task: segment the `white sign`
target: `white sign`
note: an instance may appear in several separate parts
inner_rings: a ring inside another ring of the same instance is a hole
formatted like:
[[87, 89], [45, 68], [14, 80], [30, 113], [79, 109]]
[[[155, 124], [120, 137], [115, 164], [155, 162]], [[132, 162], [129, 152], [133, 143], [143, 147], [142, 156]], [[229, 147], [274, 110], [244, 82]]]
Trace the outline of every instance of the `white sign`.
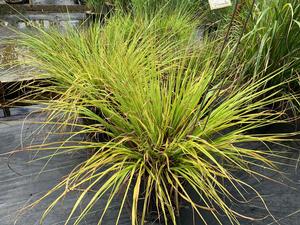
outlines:
[[210, 7], [212, 10], [217, 9], [218, 9], [231, 6], [232, 5], [231, 0], [209, 0]]

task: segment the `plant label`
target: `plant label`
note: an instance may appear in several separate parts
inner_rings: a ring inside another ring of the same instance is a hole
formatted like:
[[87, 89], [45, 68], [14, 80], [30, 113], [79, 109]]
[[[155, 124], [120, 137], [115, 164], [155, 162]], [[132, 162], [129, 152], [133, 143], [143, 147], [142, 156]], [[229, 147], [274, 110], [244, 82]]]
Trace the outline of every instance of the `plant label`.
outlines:
[[228, 7], [232, 5], [231, 0], [209, 0], [209, 3], [211, 10], [223, 8]]

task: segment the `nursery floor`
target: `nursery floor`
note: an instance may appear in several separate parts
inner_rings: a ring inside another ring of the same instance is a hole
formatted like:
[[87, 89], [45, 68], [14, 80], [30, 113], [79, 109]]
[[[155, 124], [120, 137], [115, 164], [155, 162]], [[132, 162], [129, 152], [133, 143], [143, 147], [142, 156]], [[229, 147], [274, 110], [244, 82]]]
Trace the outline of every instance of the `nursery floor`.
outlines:
[[[37, 225], [42, 212], [53, 197], [43, 202], [32, 210], [23, 212], [21, 215], [20, 210], [54, 185], [76, 165], [86, 158], [85, 154], [81, 153], [66, 155], [62, 157], [53, 158], [49, 164], [44, 168], [47, 160], [36, 161], [30, 162], [36, 158], [34, 154], [26, 151], [9, 154], [12, 150], [20, 150], [31, 142], [40, 143], [47, 134], [47, 129], [33, 135], [39, 126], [30, 121], [38, 121], [44, 117], [40, 114], [32, 114], [26, 119], [27, 123], [23, 123], [25, 118], [32, 110], [30, 107], [12, 110], [12, 117], [0, 119], [0, 225], [12, 225], [15, 221], [17, 225]], [[276, 174], [266, 173], [269, 177], [276, 178], [286, 185], [278, 184], [271, 181], [262, 180], [256, 180], [244, 175], [243, 179], [257, 189], [263, 196], [270, 212], [279, 223], [275, 223], [261, 204], [255, 198], [250, 202], [250, 206], [241, 204], [233, 206], [238, 212], [248, 216], [263, 219], [258, 221], [241, 221], [241, 225], [248, 225], [252, 224], [257, 225], [279, 224], [286, 225], [300, 225], [300, 170], [295, 168], [296, 163], [295, 161], [299, 156], [298, 151], [300, 144], [295, 142], [292, 146], [296, 149], [290, 150], [286, 153], [287, 158], [282, 160], [283, 164], [281, 170], [285, 172], [288, 178], [281, 178]], [[73, 205], [78, 193], [74, 193], [66, 198], [62, 203], [58, 205], [45, 221], [45, 225], [63, 225], [69, 211]], [[97, 220], [104, 204], [105, 199], [97, 204], [97, 210], [94, 210], [82, 224], [87, 225], [92, 225], [97, 224]], [[119, 202], [115, 201], [112, 205], [102, 225], [113, 225], [117, 214]], [[183, 209], [181, 216], [181, 225], [192, 225], [192, 213], [187, 209]], [[129, 207], [126, 207], [122, 216], [119, 225], [129, 225], [131, 224], [128, 212]], [[286, 147], [273, 146], [273, 150], [287, 151]], [[204, 215], [210, 220], [209, 225], [218, 224], [210, 218], [209, 215]], [[51, 139], [56, 140], [63, 139], [63, 136], [52, 136]], [[202, 224], [200, 220], [196, 219], [196, 224]], [[245, 197], [252, 198], [250, 194]], [[223, 224], [228, 224], [225, 219]], [[259, 146], [252, 145], [254, 148]]]
[[[8, 153], [15, 150], [20, 150], [31, 142], [37, 143], [41, 143], [47, 133], [47, 128], [35, 136], [40, 137], [34, 140], [31, 135], [37, 131], [38, 125], [30, 123], [31, 120], [37, 121], [43, 116], [39, 115], [32, 115], [27, 120], [28, 123], [24, 123], [24, 113], [28, 113], [32, 110], [29, 108], [23, 108], [12, 110], [12, 117], [3, 119], [0, 119], [0, 225], [13, 225], [15, 221], [17, 225], [38, 225], [41, 214], [45, 208], [54, 198], [53, 196], [30, 211], [25, 211], [20, 215], [20, 211], [27, 205], [35, 200], [49, 189], [59, 182], [61, 178], [67, 174], [76, 165], [81, 162], [86, 158], [85, 154], [73, 154], [65, 155], [61, 157], [53, 158], [49, 164], [44, 168], [47, 160], [36, 161], [30, 162], [37, 157], [32, 153], [23, 151], [13, 154]], [[73, 205], [78, 193], [72, 193], [59, 204], [47, 218], [44, 225], [63, 225], [69, 211]], [[96, 225], [99, 218], [99, 212], [104, 208], [104, 202], [99, 202], [97, 206], [97, 210], [92, 210], [91, 214], [80, 224], [87, 225]], [[118, 208], [118, 202], [113, 202], [105, 218], [105, 225], [113, 225], [117, 216]], [[130, 224], [129, 216], [121, 216], [120, 225]], [[55, 140], [60, 140], [63, 136], [50, 137]]]

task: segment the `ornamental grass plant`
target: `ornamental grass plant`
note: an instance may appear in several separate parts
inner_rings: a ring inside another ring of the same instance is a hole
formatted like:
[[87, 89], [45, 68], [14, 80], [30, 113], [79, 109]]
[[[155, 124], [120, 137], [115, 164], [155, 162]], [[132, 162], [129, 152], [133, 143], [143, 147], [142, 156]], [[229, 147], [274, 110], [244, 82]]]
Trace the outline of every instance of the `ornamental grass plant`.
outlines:
[[[281, 77], [287, 79], [292, 76], [299, 74], [300, 58], [300, 41], [298, 37], [300, 32], [300, 6], [298, 0], [292, 0], [284, 1], [275, 0], [271, 1], [261, 1], [256, 4], [250, 22], [248, 25], [246, 33], [243, 39], [244, 58], [247, 59], [246, 69], [254, 72], [254, 76], [258, 76], [260, 74], [268, 74], [279, 69], [284, 68], [284, 72]], [[248, 8], [251, 6], [248, 3]]]
[[[239, 224], [239, 219], [249, 217], [240, 214], [228, 205], [226, 201], [248, 201], [243, 194], [243, 189], [252, 190], [263, 201], [262, 196], [252, 187], [235, 175], [235, 170], [257, 177], [268, 179], [253, 168], [258, 167], [273, 171], [277, 171], [276, 162], [269, 158], [278, 156], [270, 149], [253, 149], [249, 143], [258, 142], [276, 142], [285, 139], [288, 134], [259, 134], [251, 132], [257, 128], [278, 122], [277, 118], [283, 113], [261, 108], [271, 103], [281, 101], [288, 98], [276, 95], [281, 84], [263, 89], [268, 82], [276, 77], [280, 71], [235, 88], [231, 87], [232, 74], [226, 74], [227, 57], [230, 53], [226, 52], [220, 63], [216, 65], [215, 51], [219, 45], [209, 41], [204, 41], [195, 45], [189, 26], [169, 27], [170, 21], [165, 21], [168, 17], [160, 17], [146, 22], [133, 17], [115, 16], [103, 27], [97, 24], [88, 28], [71, 28], [62, 33], [52, 28], [48, 31], [40, 30], [38, 34], [24, 34], [21, 41], [22, 45], [29, 49], [28, 64], [38, 69], [40, 78], [47, 79], [49, 85], [45, 87], [33, 86], [35, 99], [29, 102], [45, 105], [45, 111], [49, 112], [47, 120], [42, 124], [73, 128], [68, 133], [70, 137], [61, 142], [49, 143], [46, 139], [44, 144], [27, 147], [31, 150], [52, 152], [49, 158], [72, 152], [89, 151], [91, 155], [43, 196], [28, 207], [32, 207], [51, 195], [56, 196], [42, 216], [41, 223], [56, 205], [72, 192], [79, 191], [79, 195], [64, 224], [79, 224], [100, 198], [108, 197], [98, 224], [105, 224], [103, 217], [108, 210], [113, 199], [121, 197], [119, 213], [115, 220], [117, 225], [127, 200], [131, 203], [130, 216], [133, 225], [144, 224], [151, 205], [155, 206], [158, 219], [162, 224], [178, 224], [178, 213], [183, 201], [189, 204], [204, 223], [209, 224], [203, 216], [203, 211], [209, 211], [218, 223], [222, 225], [221, 214], [225, 215], [232, 224]], [[97, 139], [86, 138], [74, 142], [73, 137], [91, 136], [89, 134], [103, 134], [107, 138]], [[72, 219], [89, 193], [94, 196], [83, 207], [78, 217]], [[190, 188], [197, 194], [197, 200], [190, 195]], [[233, 196], [232, 190], [225, 183], [231, 186], [240, 196]], [[44, 98], [44, 93], [52, 93]]]
[[115, 10], [120, 11], [130, 12], [134, 14], [142, 14], [147, 15], [155, 13], [161, 10], [165, 10], [171, 13], [175, 9], [180, 9], [186, 11], [191, 11], [195, 12], [199, 10], [199, 7], [202, 7], [203, 3], [201, 1], [193, 0], [136, 0], [110, 0], [106, 1], [102, 0], [86, 0], [86, 5], [94, 11], [98, 12], [102, 10], [105, 5]]
[[[237, 75], [242, 80], [251, 80], [254, 82], [262, 77], [277, 71], [281, 71], [281, 75], [274, 77], [268, 84], [268, 86], [276, 85], [284, 81], [286, 84], [281, 87], [281, 94], [290, 94], [295, 95], [291, 103], [299, 109], [299, 87], [300, 82], [299, 78], [300, 70], [300, 41], [299, 37], [300, 31], [300, 5], [298, 0], [265, 0], [259, 1], [247, 0], [241, 2], [237, 1], [239, 5], [235, 18], [234, 25], [231, 31], [230, 39], [235, 46], [244, 28], [245, 30], [239, 45], [239, 51], [235, 61], [237, 65], [243, 68]], [[226, 15], [221, 26], [220, 33], [224, 33], [222, 27], [226, 30], [229, 23], [229, 14]], [[250, 12], [250, 18], [248, 18]]]

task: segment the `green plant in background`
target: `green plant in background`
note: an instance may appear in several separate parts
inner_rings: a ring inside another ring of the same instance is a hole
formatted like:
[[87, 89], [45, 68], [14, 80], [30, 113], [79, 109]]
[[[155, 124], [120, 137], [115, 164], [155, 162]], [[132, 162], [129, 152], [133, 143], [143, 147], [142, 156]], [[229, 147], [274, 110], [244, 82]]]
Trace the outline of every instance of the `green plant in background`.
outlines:
[[183, 11], [193, 11], [193, 13], [201, 11], [201, 8], [203, 4], [201, 1], [193, 0], [158, 0], [160, 1], [154, 0], [110, 0], [106, 1], [102, 0], [87, 0], [86, 3], [89, 8], [96, 12], [101, 12], [103, 6], [107, 6], [117, 10], [125, 11], [126, 12], [130, 12], [134, 14], [140, 14], [147, 15], [151, 14], [152, 16], [159, 11], [171, 12], [175, 10], [181, 9]]
[[253, 9], [251, 9], [252, 0], [246, 0], [241, 3], [239, 11], [235, 21], [231, 40], [235, 45], [250, 10], [253, 10], [250, 19], [246, 25], [246, 29], [241, 41], [239, 48], [239, 53], [236, 58], [236, 64], [243, 67], [243, 74], [239, 75], [241, 80], [253, 80], [254, 82], [259, 78], [275, 72], [281, 70], [281, 75], [270, 81], [268, 85], [271, 86], [289, 80], [284, 87], [284, 92], [299, 95], [300, 49], [300, 41], [299, 37], [300, 31], [300, 5], [298, 0], [289, 0], [285, 1], [279, 0], [264, 0], [255, 2]]
[[252, 20], [248, 26], [248, 30], [244, 38], [244, 44], [253, 47], [251, 48], [247, 48], [245, 55], [252, 55], [253, 57], [249, 63], [253, 65], [254, 76], [258, 74], [262, 71], [269, 73], [274, 71], [287, 65], [286, 73], [284, 75], [291, 76], [289, 75], [294, 73], [291, 70], [299, 73], [300, 60], [300, 41], [298, 37], [300, 33], [300, 7], [299, 2], [295, 0], [283, 1], [274, 0], [272, 1], [263, 1], [257, 5], [254, 11]]
[[[107, 54], [108, 51], [114, 51], [115, 45], [120, 45], [120, 42], [129, 42], [137, 36], [139, 36], [142, 42], [143, 37], [153, 36], [153, 41], [164, 46], [172, 45], [173, 51], [183, 46], [190, 46], [190, 52], [200, 47], [193, 44], [197, 42], [196, 35], [196, 31], [197, 23], [189, 16], [174, 12], [169, 15], [159, 14], [154, 18], [148, 20], [144, 18], [121, 14], [117, 14], [108, 20], [104, 27], [97, 24], [81, 32], [77, 32], [76, 29], [67, 29], [67, 35], [62, 35], [61, 31], [55, 28], [44, 31], [38, 28], [38, 32], [42, 32], [47, 43], [47, 45], [42, 42], [36, 42], [40, 37], [40, 33], [29, 35], [25, 34], [21, 34], [26, 40], [26, 45], [34, 45], [37, 47], [31, 50], [35, 58], [30, 63], [38, 65], [35, 65], [47, 73], [43, 76], [47, 77], [51, 74], [57, 74], [56, 80], [59, 80], [60, 74], [64, 73], [63, 79], [69, 77], [70, 86], [78, 74], [87, 73], [86, 70], [92, 70], [95, 62], [102, 54]], [[96, 46], [102, 42], [105, 43], [106, 50], [103, 52], [103, 46]], [[206, 56], [209, 61], [209, 49], [206, 55], [203, 55], [203, 60]], [[96, 69], [93, 73], [97, 74], [101, 72]], [[91, 67], [86, 67], [87, 63], [91, 63]], [[57, 47], [60, 41], [60, 48]], [[43, 53], [48, 51], [48, 55]], [[56, 57], [60, 54], [62, 57]], [[37, 57], [41, 60], [36, 60]], [[113, 64], [113, 61], [108, 62]], [[63, 57], [65, 53], [66, 58]], [[90, 43], [90, 47], [87, 45]], [[40, 65], [38, 62], [42, 62]]]
[[[81, 30], [68, 30], [62, 34], [57, 30], [42, 31], [37, 35], [23, 35], [22, 45], [28, 47], [31, 53], [29, 64], [44, 72], [39, 77], [48, 79], [50, 87], [35, 87], [40, 99], [44, 92], [53, 93], [53, 98], [33, 101], [46, 105], [50, 113], [48, 119], [45, 123], [76, 128], [70, 134], [70, 138], [60, 143], [48, 143], [31, 148], [41, 151], [55, 151], [51, 157], [68, 152], [93, 150], [90, 157], [73, 170], [66, 178], [31, 206], [35, 205], [50, 195], [58, 193], [57, 197], [45, 212], [42, 218], [42, 222], [56, 204], [72, 191], [82, 190], [65, 224], [70, 224], [72, 218], [89, 192], [93, 195], [73, 224], [79, 224], [97, 201], [107, 195], [108, 199], [100, 220], [100, 224], [113, 199], [122, 196], [119, 214], [115, 221], [117, 225], [126, 200], [130, 201], [132, 205], [131, 214], [132, 224], [144, 224], [149, 210], [149, 204], [154, 204], [160, 221], [166, 224], [177, 223], [177, 215], [182, 201], [186, 201], [205, 222], [202, 211], [210, 211], [220, 225], [219, 212], [224, 212], [232, 224], [238, 224], [238, 218], [243, 216], [226, 205], [226, 199], [234, 201], [232, 194], [222, 181], [228, 181], [239, 194], [241, 199], [245, 200], [240, 188], [252, 189], [263, 200], [253, 187], [245, 183], [234, 175], [234, 171], [238, 170], [257, 177], [264, 176], [252, 169], [251, 165], [276, 170], [275, 163], [268, 157], [276, 154], [269, 150], [248, 148], [250, 142], [272, 142], [281, 140], [285, 135], [270, 135], [250, 134], [246, 132], [275, 122], [280, 113], [260, 110], [263, 106], [285, 99], [276, 95], [276, 91], [267, 97], [259, 98], [276, 87], [261, 88], [276, 75], [263, 78], [235, 89], [224, 88], [218, 75], [226, 64], [226, 57], [215, 70], [214, 53], [205, 48], [214, 44], [204, 42], [196, 47], [190, 43], [191, 37], [186, 33], [187, 25], [180, 29], [176, 26], [174, 31], [161, 17], [156, 21], [134, 20], [130, 17], [113, 17], [104, 28], [97, 25]], [[105, 134], [106, 138], [101, 140], [74, 141], [72, 137], [87, 134]], [[195, 191], [199, 201], [195, 201], [190, 194], [189, 187]], [[137, 208], [142, 198], [142, 210]], [[230, 80], [230, 74], [227, 74], [226, 80]]]

